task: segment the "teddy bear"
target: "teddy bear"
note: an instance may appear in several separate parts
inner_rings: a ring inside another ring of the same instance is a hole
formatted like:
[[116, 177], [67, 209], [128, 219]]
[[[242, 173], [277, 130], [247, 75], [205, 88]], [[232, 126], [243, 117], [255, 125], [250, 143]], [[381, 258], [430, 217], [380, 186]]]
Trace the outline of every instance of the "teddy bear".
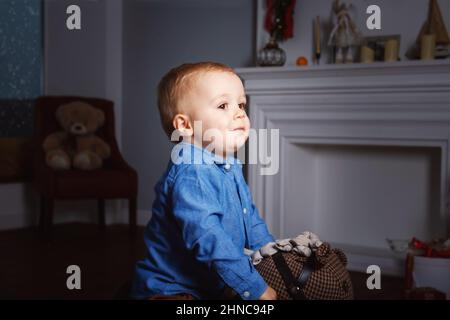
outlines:
[[63, 130], [52, 133], [46, 137], [43, 143], [43, 148], [45, 152], [45, 157], [47, 165], [56, 170], [66, 170], [71, 168], [71, 167], [84, 170], [91, 170], [101, 168], [104, 160], [110, 156], [111, 150], [108, 144], [94, 133], [105, 123], [105, 115], [103, 111], [87, 103], [80, 101], [75, 101], [59, 106], [56, 112], [56, 118]]

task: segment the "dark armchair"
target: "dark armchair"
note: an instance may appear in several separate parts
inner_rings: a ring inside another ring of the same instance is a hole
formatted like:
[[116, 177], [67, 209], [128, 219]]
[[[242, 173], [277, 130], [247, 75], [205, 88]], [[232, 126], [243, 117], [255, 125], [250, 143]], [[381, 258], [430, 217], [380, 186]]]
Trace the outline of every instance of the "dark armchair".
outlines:
[[[49, 235], [51, 231], [54, 209], [54, 200], [59, 199], [98, 199], [99, 226], [102, 230], [105, 226], [105, 199], [126, 198], [129, 202], [129, 221], [131, 234], [135, 234], [136, 228], [136, 214], [138, 179], [136, 171], [128, 165], [120, 153], [115, 136], [113, 102], [101, 99], [77, 97], [63, 97], [45, 96], [37, 99], [35, 111], [35, 120], [33, 184], [39, 193], [41, 202], [39, 224], [41, 229], [45, 234]], [[50, 133], [61, 130], [55, 116], [56, 109], [61, 105], [76, 100], [86, 102], [104, 111], [106, 120], [104, 125], [96, 134], [107, 142], [111, 148], [111, 157], [106, 159], [102, 168], [89, 171], [74, 169], [59, 171], [54, 170], [47, 166], [42, 145], [45, 138]]]

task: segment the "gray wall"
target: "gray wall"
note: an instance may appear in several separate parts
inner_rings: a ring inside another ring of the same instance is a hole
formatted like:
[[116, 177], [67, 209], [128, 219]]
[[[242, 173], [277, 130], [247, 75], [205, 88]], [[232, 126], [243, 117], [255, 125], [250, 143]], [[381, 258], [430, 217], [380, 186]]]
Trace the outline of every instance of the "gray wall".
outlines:
[[[46, 45], [46, 92], [50, 94], [69, 94], [100, 97], [104, 97], [106, 90], [105, 86], [106, 28], [106, 19], [105, 0], [92, 1], [88, 0], [46, 0], [45, 5], [46, 37], [45, 41]], [[81, 11], [81, 30], [70, 31], [66, 27], [66, 20], [68, 16], [66, 12], [67, 7], [72, 4], [80, 5]]]
[[139, 171], [139, 209], [146, 212], [150, 211], [154, 196], [153, 187], [164, 171], [170, 157], [170, 149], [172, 145], [165, 135], [161, 127], [156, 105], [156, 87], [160, 78], [172, 67], [182, 63], [206, 60], [218, 61], [234, 67], [242, 67], [251, 66], [253, 62], [254, 38], [254, 2], [250, 0], [175, 0], [167, 1], [155, 0], [151, 1], [129, 0], [124, 3], [123, 30], [123, 106], [122, 146], [128, 160]]

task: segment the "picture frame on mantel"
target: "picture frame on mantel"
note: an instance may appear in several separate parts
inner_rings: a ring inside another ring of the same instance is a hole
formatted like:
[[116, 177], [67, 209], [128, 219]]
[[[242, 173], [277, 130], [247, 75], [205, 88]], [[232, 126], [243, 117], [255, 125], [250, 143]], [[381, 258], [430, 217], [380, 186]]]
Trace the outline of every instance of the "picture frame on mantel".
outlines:
[[1, 62], [8, 66], [0, 75], [0, 183], [30, 181], [32, 168], [32, 149], [34, 99], [43, 94], [44, 90], [44, 16], [44, 0], [22, 1], [5, 0], [0, 2], [0, 27], [3, 31], [0, 35], [0, 42], [5, 44]]
[[[385, 62], [400, 61], [399, 53], [399, 49], [401, 45], [401, 35], [397, 34], [395, 35], [391, 35], [375, 36], [365, 37], [362, 42], [361, 48], [365, 46], [373, 50], [374, 54], [374, 62]], [[394, 60], [393, 56], [397, 56]], [[361, 49], [360, 54], [361, 56]]]

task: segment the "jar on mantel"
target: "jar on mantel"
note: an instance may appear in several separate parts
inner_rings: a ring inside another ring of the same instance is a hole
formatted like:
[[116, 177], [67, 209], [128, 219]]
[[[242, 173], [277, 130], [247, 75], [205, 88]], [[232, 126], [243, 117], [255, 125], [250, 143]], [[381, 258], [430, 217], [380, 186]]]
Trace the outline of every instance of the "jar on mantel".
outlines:
[[264, 48], [259, 51], [257, 59], [258, 66], [284, 66], [286, 59], [286, 54], [284, 50], [279, 47], [275, 39], [271, 38]]

